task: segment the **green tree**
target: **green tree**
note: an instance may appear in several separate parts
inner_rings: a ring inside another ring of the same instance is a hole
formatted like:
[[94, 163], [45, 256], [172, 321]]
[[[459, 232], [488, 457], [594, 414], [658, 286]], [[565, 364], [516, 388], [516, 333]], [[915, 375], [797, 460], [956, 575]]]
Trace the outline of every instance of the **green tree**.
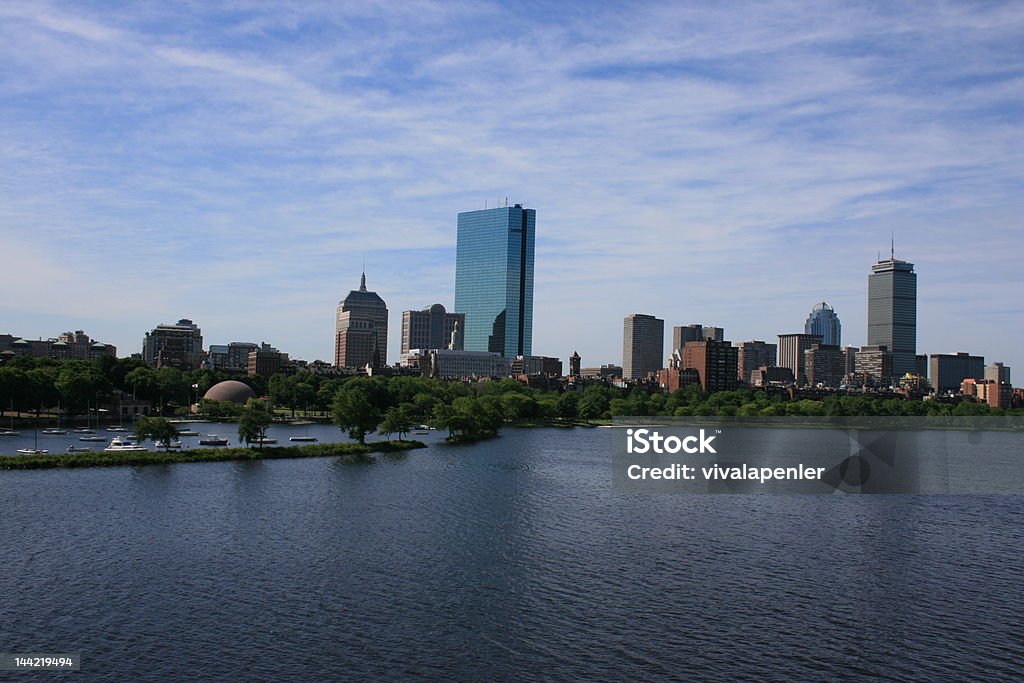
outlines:
[[173, 441], [179, 437], [179, 432], [175, 425], [170, 422], [166, 419], [161, 417], [143, 417], [136, 423], [135, 430], [135, 436], [137, 440], [142, 441], [149, 439], [169, 450]]
[[362, 383], [348, 382], [339, 389], [331, 406], [333, 420], [338, 427], [347, 431], [350, 437], [357, 440], [361, 443], [365, 443], [366, 434], [374, 431], [382, 419], [380, 410], [371, 398], [369, 389]]
[[261, 450], [263, 445], [262, 441], [266, 438], [267, 430], [272, 421], [272, 416], [267, 402], [256, 399], [249, 399], [239, 418], [238, 429], [239, 439], [249, 445], [254, 442], [258, 443]]
[[398, 434], [399, 440], [403, 440], [404, 435], [411, 431], [412, 427], [412, 421], [404, 408], [400, 406], [396, 406], [389, 409], [384, 415], [379, 428], [380, 433], [386, 437], [392, 434]]

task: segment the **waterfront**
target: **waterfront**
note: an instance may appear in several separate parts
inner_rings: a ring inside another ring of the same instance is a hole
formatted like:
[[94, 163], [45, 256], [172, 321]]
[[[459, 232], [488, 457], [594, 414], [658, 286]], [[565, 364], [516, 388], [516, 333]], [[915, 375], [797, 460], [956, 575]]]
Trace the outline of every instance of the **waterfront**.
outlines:
[[[611, 483], [610, 430], [506, 429], [500, 439], [459, 447], [440, 445], [359, 465], [320, 459], [0, 473], [0, 544], [5, 562], [0, 610], [1, 650], [80, 652], [86, 680], [163, 680], [189, 677], [226, 680], [406, 679], [633, 679], [674, 676], [686, 679], [992, 679], [1024, 677], [1024, 645], [1016, 631], [1024, 590], [1019, 568], [1024, 538], [1024, 496], [688, 496], [615, 495]], [[226, 425], [208, 431], [236, 438]]]

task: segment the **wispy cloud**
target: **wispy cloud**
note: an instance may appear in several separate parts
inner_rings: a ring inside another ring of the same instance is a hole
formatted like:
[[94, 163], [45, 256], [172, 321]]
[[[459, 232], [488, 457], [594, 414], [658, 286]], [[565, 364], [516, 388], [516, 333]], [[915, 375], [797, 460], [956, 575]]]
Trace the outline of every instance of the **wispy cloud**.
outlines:
[[[763, 338], [798, 329], [816, 300], [833, 302], [843, 320], [845, 342], [864, 343], [866, 271], [894, 230], [898, 249], [920, 271], [921, 351], [964, 349], [1023, 365], [1013, 339], [1024, 333], [1013, 295], [1023, 282], [1018, 264], [1024, 160], [1024, 11], [1016, 3], [887, 5], [778, 2], [715, 7], [700, 3], [506, 5], [477, 3], [243, 3], [151, 5], [113, 12], [101, 4], [6, 4], [0, 11], [0, 164], [0, 232], [7, 269], [2, 318], [9, 331], [38, 337], [61, 331], [34, 329], [40, 307], [69, 321], [104, 319], [91, 333], [132, 351], [146, 328], [185, 315], [197, 320], [211, 342], [263, 338], [299, 356], [329, 358], [334, 305], [356, 282], [364, 253], [371, 280], [392, 309], [392, 357], [396, 355], [401, 310], [452, 301], [455, 213], [510, 199], [538, 208], [535, 350], [563, 356], [578, 348], [587, 364], [618, 360], [621, 353], [621, 317], [632, 312], [656, 313], [670, 325], [700, 320], [725, 325], [730, 339]], [[86, 316], [68, 281], [89, 282], [110, 315]], [[143, 293], [147, 306], [117, 303], [119, 292]]]

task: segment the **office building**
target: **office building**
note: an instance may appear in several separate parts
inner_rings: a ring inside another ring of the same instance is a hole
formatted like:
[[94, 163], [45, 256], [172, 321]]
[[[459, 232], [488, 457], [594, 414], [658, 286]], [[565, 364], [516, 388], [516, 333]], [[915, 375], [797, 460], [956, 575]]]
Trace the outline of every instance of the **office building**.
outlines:
[[984, 373], [984, 379], [994, 381], [999, 383], [1011, 384], [1010, 372], [1011, 368], [1005, 365], [1001, 362], [994, 362], [985, 366]]
[[738, 372], [739, 380], [753, 386], [753, 372], [762, 367], [775, 367], [777, 362], [777, 345], [767, 343], [761, 340], [751, 340], [736, 344], [738, 351]]
[[885, 345], [871, 345], [862, 347], [856, 352], [855, 363], [855, 375], [858, 384], [870, 387], [883, 387], [892, 385], [894, 380], [893, 369], [893, 358], [891, 353]]
[[561, 359], [557, 358], [541, 356], [517, 356], [511, 363], [510, 371], [513, 376], [524, 375], [533, 376], [556, 377], [561, 377], [563, 368]]
[[842, 348], [844, 363], [844, 377], [852, 374], [856, 372], [856, 356], [858, 351], [857, 347], [848, 346]]
[[632, 314], [624, 318], [623, 354], [623, 379], [629, 380], [643, 378], [661, 368], [664, 348], [664, 321], [653, 316], [644, 314]]
[[569, 375], [575, 377], [581, 375], [581, 357], [575, 350], [569, 360]]
[[261, 349], [260, 345], [249, 342], [232, 342], [226, 345], [214, 344], [210, 345], [204, 367], [219, 370], [247, 370], [249, 353]]
[[455, 311], [465, 316], [463, 348], [470, 351], [497, 352], [509, 359], [532, 355], [532, 326], [534, 287], [534, 256], [536, 211], [516, 206], [459, 213], [457, 231]]
[[258, 348], [250, 352], [247, 358], [247, 375], [254, 376], [270, 377], [273, 375], [290, 370], [294, 372], [294, 367], [289, 365], [288, 355], [279, 351], [270, 345], [264, 343]]
[[688, 342], [709, 339], [716, 341], [722, 341], [724, 338], [724, 329], [720, 327], [708, 326], [697, 324], [691, 324], [683, 326], [673, 326], [673, 335], [672, 350], [682, 350]]
[[604, 364], [599, 367], [581, 368], [580, 372], [580, 376], [585, 379], [596, 379], [609, 380], [623, 377], [623, 367], [612, 364]]
[[181, 319], [175, 324], [160, 324], [151, 332], [146, 333], [143, 343], [142, 357], [145, 362], [156, 368], [170, 367], [185, 370], [198, 368], [203, 358], [203, 340], [200, 328], [189, 319]]
[[511, 375], [511, 361], [496, 352], [463, 351], [444, 349], [431, 349], [429, 350], [410, 350], [410, 356], [418, 356], [418, 366], [424, 376], [445, 379], [462, 379], [469, 380], [485, 378], [503, 378]]
[[[464, 343], [465, 314], [448, 312], [442, 304], [438, 303], [419, 311], [403, 311], [401, 338], [401, 353], [406, 354], [412, 349], [430, 349], [452, 348], [462, 351]], [[452, 347], [452, 336], [454, 332], [454, 347]]]
[[916, 361], [917, 303], [917, 278], [911, 263], [896, 259], [891, 251], [890, 259], [881, 260], [873, 265], [868, 280], [868, 321], [867, 346], [885, 346], [892, 355], [893, 376], [900, 377], [907, 373], [915, 374], [918, 370]]
[[984, 356], [973, 356], [965, 352], [959, 352], [952, 354], [930, 354], [930, 379], [932, 386], [937, 393], [958, 392], [964, 380], [970, 378], [982, 381], [985, 377], [985, 369]]
[[682, 350], [682, 365], [684, 369], [692, 369], [697, 371], [702, 388], [708, 392], [735, 390], [738, 386], [738, 349], [729, 342], [706, 339], [705, 340], [688, 342]]
[[805, 368], [805, 352], [815, 344], [822, 344], [822, 339], [821, 335], [801, 334], [795, 334], [778, 335], [778, 367], [788, 367], [793, 373], [797, 385], [803, 385], [807, 383]]
[[843, 351], [838, 345], [822, 344], [814, 344], [804, 352], [805, 359], [804, 364], [807, 383], [811, 386], [838, 387], [842, 384], [845, 374], [845, 360]]
[[841, 342], [841, 324], [838, 316], [832, 307], [824, 301], [814, 306], [805, 323], [805, 334], [822, 336], [822, 344], [840, 346]]
[[350, 291], [348, 295], [337, 307], [336, 316], [335, 351], [335, 366], [341, 368], [383, 368], [387, 361], [387, 344], [388, 312], [385, 302], [377, 293], [367, 290], [365, 273], [363, 272], [359, 289]]

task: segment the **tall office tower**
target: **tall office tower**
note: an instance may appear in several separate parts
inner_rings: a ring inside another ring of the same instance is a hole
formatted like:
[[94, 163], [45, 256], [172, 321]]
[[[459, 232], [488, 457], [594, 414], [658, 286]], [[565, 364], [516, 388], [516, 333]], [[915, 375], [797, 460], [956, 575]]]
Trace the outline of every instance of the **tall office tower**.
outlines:
[[447, 312], [444, 306], [438, 303], [420, 311], [403, 311], [401, 341], [401, 353], [406, 354], [413, 349], [448, 349], [453, 335], [455, 333], [455, 350], [463, 350], [463, 334], [465, 326], [465, 314]]
[[143, 344], [143, 360], [156, 368], [171, 367], [182, 369], [193, 369], [198, 367], [202, 359], [203, 351], [203, 340], [201, 330], [190, 319], [181, 319], [175, 324], [160, 324], [151, 332], [146, 333]]
[[822, 344], [822, 339], [820, 335], [800, 334], [786, 334], [778, 336], [778, 366], [788, 368], [792, 371], [795, 382], [799, 385], [803, 385], [807, 383], [805, 368], [805, 352], [815, 344]]
[[723, 341], [724, 337], [724, 329], [719, 327], [709, 326], [704, 326], [700, 324], [691, 324], [683, 326], [673, 326], [673, 342], [672, 351], [682, 350], [688, 342], [695, 341], [703, 341], [709, 339], [716, 341]]
[[456, 269], [455, 311], [465, 315], [464, 350], [497, 352], [508, 358], [532, 355], [532, 326], [534, 283], [535, 210], [516, 206], [466, 212], [458, 214]]
[[841, 342], [841, 324], [839, 318], [832, 307], [822, 302], [814, 306], [805, 323], [805, 334], [821, 335], [824, 345], [832, 345], [839, 346]]
[[959, 352], [952, 354], [931, 354], [930, 358], [931, 364], [930, 381], [935, 391], [939, 393], [950, 391], [958, 392], [963, 381], [967, 379], [983, 380], [985, 376], [985, 365], [983, 356], [973, 356], [965, 352]]
[[892, 355], [892, 373], [898, 379], [907, 373], [915, 374], [917, 370], [916, 350], [917, 280], [913, 264], [896, 259], [891, 251], [890, 258], [875, 263], [868, 278], [868, 319], [867, 346], [886, 346]]
[[664, 320], [643, 314], [632, 314], [624, 318], [623, 356], [623, 379], [643, 378], [650, 372], [654, 372], [662, 368], [664, 343]]
[[682, 350], [682, 368], [697, 370], [702, 388], [708, 392], [731, 390], [738, 388], [738, 349], [729, 342], [706, 339], [705, 340], [688, 342]]
[[388, 311], [385, 303], [378, 294], [367, 290], [365, 273], [363, 272], [359, 289], [351, 291], [338, 306], [336, 314], [335, 365], [340, 368], [361, 368], [369, 365], [374, 368], [380, 368], [386, 366], [387, 350]]
[[856, 371], [856, 359], [858, 348], [856, 347], [849, 346], [847, 347], [843, 347], [842, 350], [844, 361], [844, 377], [853, 373]]
[[1011, 381], [1010, 376], [1011, 372], [1011, 368], [1005, 365], [1001, 362], [994, 362], [984, 367], [984, 379], [995, 382], [999, 384], [1005, 383], [1009, 384]]
[[750, 385], [753, 385], [753, 373], [760, 367], [776, 367], [777, 345], [758, 340], [751, 341], [741, 342], [736, 344], [738, 351], [738, 375], [740, 380]]

